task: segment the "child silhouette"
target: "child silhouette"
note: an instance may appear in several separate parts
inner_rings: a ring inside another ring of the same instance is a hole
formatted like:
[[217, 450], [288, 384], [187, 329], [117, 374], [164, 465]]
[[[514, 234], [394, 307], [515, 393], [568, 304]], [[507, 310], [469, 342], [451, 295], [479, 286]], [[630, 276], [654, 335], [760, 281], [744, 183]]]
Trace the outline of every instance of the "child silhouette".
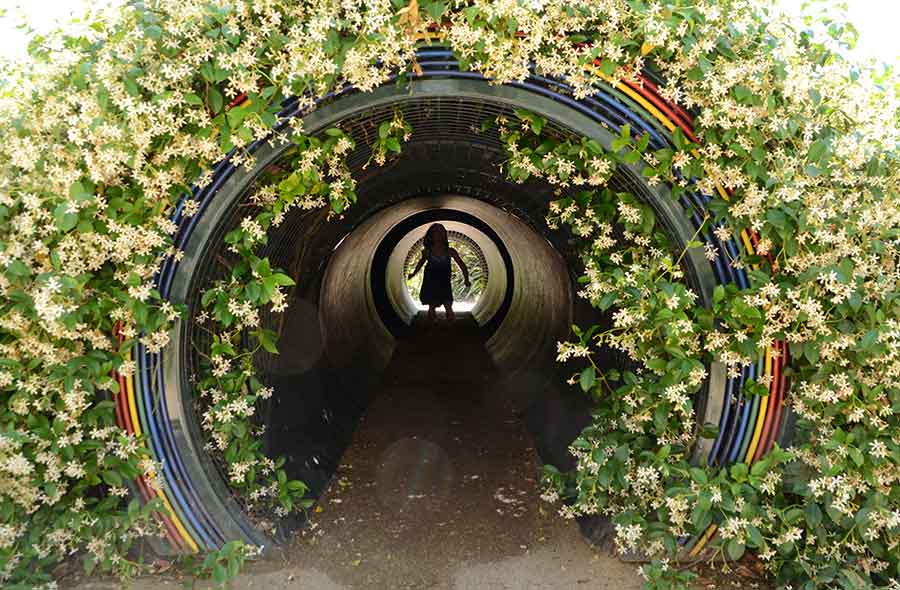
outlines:
[[433, 321], [436, 316], [436, 307], [444, 306], [448, 319], [452, 320], [456, 317], [452, 308], [453, 298], [451, 283], [451, 258], [455, 260], [463, 274], [466, 287], [470, 287], [470, 282], [467, 268], [458, 252], [449, 246], [448, 235], [444, 225], [437, 223], [430, 226], [423, 241], [423, 252], [414, 270], [410, 273], [409, 278], [415, 277], [424, 264], [425, 268], [420, 297], [421, 303], [428, 306], [428, 321]]

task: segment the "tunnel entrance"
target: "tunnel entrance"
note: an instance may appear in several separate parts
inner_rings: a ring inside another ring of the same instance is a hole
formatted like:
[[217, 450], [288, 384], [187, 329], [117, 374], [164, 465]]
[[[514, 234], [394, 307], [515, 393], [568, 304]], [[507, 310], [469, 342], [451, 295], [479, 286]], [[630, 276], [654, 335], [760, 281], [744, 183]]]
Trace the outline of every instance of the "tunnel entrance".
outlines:
[[[337, 125], [357, 142], [347, 162], [357, 183], [358, 202], [337, 219], [327, 220], [325, 211], [292, 210], [270, 232], [261, 253], [295, 279], [284, 314], [261, 314], [260, 325], [278, 333], [278, 356], [260, 350], [253, 358], [258, 374], [274, 394], [259, 406], [259, 436], [270, 456], [283, 456], [288, 477], [306, 482], [317, 498], [334, 479], [342, 458], [372, 407], [377, 409], [378, 392], [410, 345], [418, 355], [428, 350], [419, 340], [418, 310], [402, 276], [409, 252], [429, 223], [439, 220], [474, 242], [484, 257], [488, 277], [476, 304], [445, 339], [471, 352], [482, 349], [491, 367], [490, 402], [501, 420], [518, 420], [532, 442], [531, 458], [567, 470], [573, 463], [567, 447], [590, 420], [590, 399], [566, 383], [565, 370], [555, 362], [557, 342], [566, 337], [572, 324], [608, 326], [610, 319], [575, 294], [582, 270], [574, 237], [564, 229], [550, 229], [545, 219], [549, 202], [557, 197], [556, 188], [538, 179], [514, 184], [501, 171], [506, 155], [496, 131], [481, 131], [481, 123], [524, 107], [549, 119], [543, 133], [560, 138], [590, 136], [608, 147], [615, 136], [596, 119], [552, 96], [512, 86], [492, 86], [483, 80], [433, 79], [417, 81], [410, 90], [391, 87], [338, 97], [303, 117], [308, 134]], [[190, 387], [212, 338], [193, 321], [201, 311], [199, 296], [211, 282], [226, 274], [229, 254], [223, 237], [253, 210], [255, 197], [271, 170], [287, 165], [287, 146], [261, 143], [252, 171], [220, 175], [184, 246], [185, 254], [166, 287], [168, 296], [189, 306], [186, 320], [179, 323], [160, 366], [164, 370], [166, 410], [185, 468], [204, 503], [197, 511], [226, 538], [244, 538], [263, 546], [293, 538], [303, 519], [254, 511], [228, 490], [226, 466], [206, 449], [199, 423], [204, 409]], [[661, 224], [684, 245], [692, 233], [679, 205], [659, 188], [649, 189], [636, 168], [622, 165], [608, 183], [612, 190], [633, 193], [654, 206]], [[399, 111], [414, 131], [399, 156], [380, 167], [368, 167], [370, 137]], [[687, 279], [701, 293], [710, 293], [709, 266], [699, 253], [686, 255]], [[629, 368], [625, 359], [613, 352], [600, 361], [607, 368]], [[446, 354], [434, 355], [444, 374], [454, 369]]]
[[[325, 573], [332, 580], [352, 586], [424, 588], [442, 584], [449, 578], [476, 580], [474, 588], [485, 585], [484, 575], [522, 575], [517, 560], [528, 559], [544, 565], [528, 577], [557, 585], [560, 567], [573, 567], [571, 574], [589, 578], [605, 575], [612, 564], [595, 560], [576, 526], [541, 501], [541, 472], [544, 461], [568, 468], [568, 444], [589, 421], [588, 397], [568, 386], [555, 361], [556, 341], [565, 337], [576, 313], [583, 319], [596, 312], [575, 302], [577, 266], [556, 248], [542, 219], [522, 218], [501, 206], [502, 201], [450, 193], [408, 198], [376, 210], [342, 237], [328, 258], [318, 287], [317, 314], [290, 333], [309, 335], [315, 318], [319, 324], [320, 374], [324, 375], [322, 408], [309, 408], [309, 395], [290, 387], [296, 375], [287, 374], [276, 383], [269, 423], [272, 452], [290, 457], [319, 443], [320, 452], [304, 464], [288, 463], [309, 482], [309, 473], [321, 474], [316, 488], [319, 510], [297, 532], [284, 531], [292, 560]], [[429, 320], [407, 288], [407, 270], [419, 255], [424, 232], [434, 223], [442, 223], [455, 238], [475, 246], [486, 274], [481, 294], [470, 310], [457, 309], [456, 319]], [[297, 416], [322, 416], [315, 432], [335, 438], [298, 437]], [[293, 350], [281, 345], [280, 363], [289, 364]], [[355, 386], [336, 378], [350, 372], [355, 375]], [[472, 564], [491, 564], [487, 570], [472, 570]]]
[[[589, 420], [588, 399], [567, 385], [555, 361], [556, 342], [566, 336], [575, 313], [597, 313], [577, 305], [573, 298], [575, 274], [562, 254], [533, 225], [485, 200], [454, 194], [410, 198], [376, 211], [339, 239], [322, 272], [316, 303], [297, 298], [287, 311], [277, 356], [266, 355], [268, 381], [275, 390], [266, 418], [270, 453], [287, 457], [287, 473], [311, 484], [317, 496], [341, 480], [341, 465], [351, 456], [355, 475], [365, 472], [383, 514], [432, 504], [450, 504], [463, 493], [480, 494], [485, 506], [495, 505], [509, 483], [505, 478], [515, 471], [529, 487], [510, 501], [519, 507], [539, 503], [540, 464], [545, 461], [564, 467], [569, 459], [565, 448]], [[409, 294], [406, 282], [408, 262], [429, 225], [438, 222], [477, 247], [484, 259], [485, 279], [478, 301], [469, 310], [459, 309], [455, 320], [430, 321]], [[502, 504], [488, 516], [502, 516], [508, 507]], [[484, 486], [462, 487], [475, 480], [484, 477]], [[507, 474], [495, 481], [484, 473]]]

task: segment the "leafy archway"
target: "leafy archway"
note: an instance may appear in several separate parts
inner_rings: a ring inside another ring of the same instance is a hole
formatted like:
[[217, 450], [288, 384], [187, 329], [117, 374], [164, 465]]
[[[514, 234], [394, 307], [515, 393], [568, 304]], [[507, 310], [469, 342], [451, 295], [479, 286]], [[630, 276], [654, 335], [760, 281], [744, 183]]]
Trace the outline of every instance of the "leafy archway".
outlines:
[[[432, 43], [450, 49], [456, 69], [513, 86], [535, 76], [574, 101], [606, 101], [610, 145], [543, 136], [546, 118], [521, 110], [514, 120], [493, 120], [508, 149], [510, 179], [540, 176], [560, 189], [549, 217], [583, 239], [585, 297], [613, 317], [608, 330], [580, 327], [558, 355], [582, 363], [575, 379], [597, 404], [596, 420], [572, 446], [579, 468], [570, 475], [548, 471], [548, 498], [562, 497], [564, 514], [602, 514], [615, 520], [618, 544], [658, 558], [645, 572], [655, 581], [670, 575], [663, 559], [679, 554], [679, 540], [691, 536], [694, 555], [708, 543], [733, 559], [754, 548], [780, 581], [807, 586], [890, 587], [897, 575], [898, 343], [897, 97], [891, 77], [843, 59], [829, 45], [846, 43], [847, 29], [832, 23], [828, 42], [794, 28], [764, 5], [740, 0], [658, 3], [637, 0], [443, 3], [238, 2], [224, 5], [161, 1], [129, 4], [74, 34], [55, 34], [32, 45], [32, 63], [8, 68], [3, 98], [0, 203], [0, 398], [0, 466], [0, 575], [7, 584], [32, 585], [46, 580], [45, 566], [83, 547], [87, 566], [129, 570], [123, 554], [132, 538], [158, 527], [183, 551], [212, 550], [252, 531], [220, 531], [190, 486], [189, 467], [177, 458], [178, 447], [159, 388], [167, 377], [160, 359], [184, 321], [182, 301], [170, 300], [168, 276], [178, 265], [193, 229], [236, 167], [252, 168], [261, 148], [292, 132], [293, 150], [255, 194], [254, 209], [226, 239], [235, 258], [227, 276], [203, 297], [215, 327], [208, 369], [198, 385], [213, 443], [236, 491], [291, 509], [304, 505], [304, 483], [289, 481], [252, 440], [253, 403], [269, 392], [252, 374], [252, 350], [274, 348], [273, 334], [257, 328], [259, 309], [277, 313], [293, 280], [255, 253], [268, 232], [293, 207], [339, 216], [355, 202], [355, 184], [343, 158], [354, 146], [339, 127], [304, 136], [303, 119], [344, 92], [369, 92], [388, 82], [414, 80], [428, 70]], [[619, 166], [637, 167], [649, 186], [664, 186], [694, 224], [694, 239], [673, 245], [658, 211], [636, 197], [604, 186]], [[401, 118], [386, 122], [371, 139], [372, 161], [379, 166], [400, 150], [408, 129]], [[718, 383], [726, 392], [716, 428], [704, 429], [693, 402]], [[683, 262], [704, 252], [719, 284], [705, 293], [683, 277]], [[606, 348], [620, 350], [639, 364], [633, 373], [602, 374], [590, 359]], [[797, 419], [793, 448], [786, 452], [773, 445], [788, 403]]]

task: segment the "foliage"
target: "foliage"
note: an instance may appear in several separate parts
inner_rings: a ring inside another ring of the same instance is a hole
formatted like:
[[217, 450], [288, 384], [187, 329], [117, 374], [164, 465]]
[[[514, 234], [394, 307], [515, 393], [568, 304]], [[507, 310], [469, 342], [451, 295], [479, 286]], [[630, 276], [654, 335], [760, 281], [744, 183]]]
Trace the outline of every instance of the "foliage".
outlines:
[[[263, 444], [262, 427], [254, 423], [258, 400], [271, 398], [272, 390], [257, 379], [253, 357], [260, 349], [276, 354], [278, 334], [260, 326], [259, 312], [266, 305], [272, 313], [281, 313], [287, 308], [288, 298], [283, 289], [296, 284], [292, 278], [271, 266], [268, 259], [257, 255], [256, 250], [267, 243], [267, 231], [281, 223], [292, 208], [308, 211], [328, 207], [332, 214], [339, 214], [356, 200], [355, 183], [343, 158], [355, 147], [354, 141], [338, 128], [328, 128], [321, 138], [295, 134], [283, 168], [252, 194], [252, 202], [257, 208], [256, 214], [247, 216], [223, 238], [232, 257], [227, 275], [204, 291], [200, 300], [204, 310], [194, 321], [207, 332], [211, 341], [208, 356], [202, 352], [204, 374], [197, 384], [203, 428], [211, 438], [206, 448], [222, 461], [231, 485], [248, 511], [260, 508], [272, 508], [281, 517], [297, 508], [309, 508], [313, 500], [303, 498], [309, 488], [302, 482], [288, 479], [283, 467], [284, 459], [267, 457]], [[247, 335], [254, 344], [250, 347], [242, 346]]]
[[[724, 559], [738, 559], [748, 547], [756, 550], [783, 583], [806, 580], [804, 587], [814, 588], [838, 579], [849, 585], [864, 579], [889, 588], [898, 562], [887, 548], [897, 541], [895, 466], [887, 452], [895, 410], [882, 395], [885, 382], [858, 385], [866, 397], [856, 398], [842, 367], [850, 367], [855, 379], [866, 379], [866, 366], [885, 363], [881, 350], [848, 350], [849, 360], [829, 367], [804, 356], [792, 362], [799, 395], [793, 406], [802, 415], [796, 447], [786, 451], [777, 447], [759, 462], [712, 470], [694, 466], [689, 462], [696, 437], [716, 434], [699, 432], [692, 400], [707, 378], [706, 365], [717, 360], [733, 372], [760, 358], [760, 344], [785, 335], [794, 343], [808, 330], [809, 316], [799, 314], [773, 331], [770, 314], [779, 290], [811, 293], [823, 284], [820, 268], [793, 276], [786, 268], [771, 276], [758, 267], [751, 272], [755, 284], [742, 290], [733, 285], [716, 287], [711, 310], [697, 304], [698, 295], [685, 285], [680, 264], [688, 248], [705, 246], [695, 238], [707, 228], [722, 235], [735, 223], [722, 208], [714, 221], [707, 217], [691, 241], [676, 250], [657, 225], [653, 210], [629, 193], [613, 193], [606, 185], [614, 167], [635, 162], [630, 153], [653, 163], [666, 156], [667, 150], [647, 151], [646, 137], [632, 138], [626, 128], [608, 150], [592, 139], [562, 140], [540, 135], [547, 121], [521, 110], [513, 122], [501, 116], [495, 121], [507, 150], [506, 175], [521, 182], [535, 175], [565, 189], [562, 198], [550, 204], [549, 225], [566, 225], [581, 239], [585, 273], [580, 294], [601, 310], [611, 310], [611, 328], [573, 326], [575, 341], [559, 344], [559, 360], [585, 359], [589, 366], [569, 380], [590, 394], [595, 403], [594, 421], [569, 447], [579, 464], [570, 474], [546, 467], [547, 500], [568, 499], [559, 512], [566, 517], [599, 514], [614, 518], [620, 551], [641, 551], [653, 557], [677, 556], [679, 538], [701, 535], [711, 524], [719, 528], [713, 545]], [[832, 306], [846, 335], [858, 321], [857, 337], [874, 345], [881, 322], [855, 313], [848, 307]], [[635, 372], [603, 374], [592, 357], [610, 349], [622, 351], [641, 367]], [[829, 389], [844, 387], [848, 403], [840, 419], [841, 396], [832, 389], [830, 403], [810, 411], [806, 388], [820, 388], [823, 372]], [[651, 587], [668, 587], [679, 574], [654, 562]], [[858, 401], [869, 400], [871, 412], [866, 425], [854, 419]], [[862, 493], [834, 487], [829, 482], [855, 480], [863, 483]], [[840, 554], [821, 555], [824, 543], [843, 548]], [[833, 425], [827, 440], [816, 439], [814, 430]], [[887, 310], [896, 315], [895, 296], [886, 297]], [[755, 395], [768, 391], [750, 384], [744, 394]], [[806, 474], [784, 482], [783, 474], [800, 470]], [[770, 233], [761, 233], [779, 249], [783, 245]], [[897, 231], [890, 227], [871, 228], [880, 233]], [[875, 457], [865, 458], [863, 449], [875, 451]], [[838, 447], [839, 457], [825, 458]], [[704, 247], [709, 259], [717, 254]]]
[[463, 241], [455, 242], [451, 240], [449, 245], [458, 252], [468, 271], [470, 284], [466, 286], [463, 274], [454, 263], [451, 275], [451, 286], [455, 301], [467, 301], [476, 302], [486, 286], [488, 278], [487, 267], [478, 252], [467, 242]]
[[258, 548], [238, 540], [226, 542], [218, 551], [208, 553], [201, 562], [194, 567], [194, 572], [197, 578], [211, 579], [214, 583], [216, 588], [226, 588], [228, 584], [236, 578], [247, 558], [258, 555]]
[[[646, 141], [622, 129], [616, 146], [598, 151], [587, 142], [544, 146], [542, 120], [524, 113], [507, 172], [514, 179], [540, 174], [561, 190], [550, 218], [584, 241], [585, 296], [616, 318], [609, 333], [581, 327], [559, 355], [588, 360], [612, 346], [639, 360], [641, 371], [617, 377], [586, 366], [576, 378], [598, 404], [594, 422], [572, 446], [580, 466], [573, 474], [548, 473], [569, 514], [604, 513], [616, 519], [619, 545], [660, 556], [674, 553], [674, 539], [718, 523], [717, 549], [734, 559], [747, 547], [757, 549], [781, 584], [795, 588], [897, 588], [900, 526], [900, 371], [898, 99], [893, 78], [880, 70], [846, 62], [834, 49], [853, 42], [853, 29], [830, 21], [822, 38], [775, 14], [767, 3], [744, 0], [633, 0], [405, 2], [135, 0], [120, 10], [99, 14], [75, 31], [33, 39], [29, 62], [7, 67], [0, 97], [0, 426], [0, 579], [6, 586], [42, 584], [49, 566], [78, 548], [100, 568], [128, 572], [124, 552], [131, 539], [146, 533], [149, 507], [132, 511], [120, 499], [130, 478], [158, 473], [141, 441], [118, 430], [109, 397], [119, 389], [110, 372], [128, 375], [137, 370], [128, 353], [137, 341], [154, 353], [165, 347], [182, 306], [162, 300], [152, 278], [166, 256], [178, 258], [171, 215], [184, 195], [209, 186], [213, 166], [227, 154], [235, 165], [253, 166], [252, 142], [283, 139], [271, 130], [288, 95], [305, 114], [330, 92], [349, 84], [369, 92], [398, 71], [409, 77], [418, 71], [413, 50], [431, 38], [452, 48], [462, 68], [480, 72], [497, 84], [522, 80], [532, 72], [566, 78], [576, 98], [650, 67], [666, 79], [661, 94], [695, 113], [696, 139], [674, 132], [675, 149], [648, 151]], [[257, 305], [279, 305], [279, 294], [292, 280], [252, 253], [286, 207], [326, 207], [339, 216], [355, 197], [345, 176], [323, 154], [330, 137], [306, 138], [300, 117], [291, 120], [300, 160], [258, 204], [260, 211], [232, 238], [237, 264], [205, 303], [223, 329], [202, 387], [209, 413], [251, 406], [264, 389], [252, 376], [232, 377], [251, 357], [231, 340], [240, 328], [254, 332], [255, 346], [268, 349], [274, 337], [252, 325]], [[701, 368], [714, 359], [737, 371], [775, 339], [789, 341], [792, 359], [792, 407], [801, 420], [794, 449], [776, 450], [760, 463], [713, 471], [691, 467], [685, 459], [697, 434], [690, 396], [702, 384]], [[751, 287], [717, 289], [711, 309], [700, 308], [682, 279], [678, 258], [690, 244], [661, 244], [649, 209], [636, 199], [604, 189], [609, 173], [620, 163], [643, 164], [646, 180], [712, 196], [707, 228], [725, 235], [750, 227], [759, 235], [758, 257], [734, 261], [753, 270]], [[238, 462], [267, 461], [221, 413], [211, 419], [214, 444], [221, 438]], [[393, 125], [372, 149], [375, 156], [397, 152], [392, 140], [410, 130]], [[278, 491], [266, 497], [296, 504], [303, 491], [278, 480]], [[628, 230], [621, 242], [604, 232], [614, 222]], [[197, 214], [197, 201], [186, 198], [181, 215]], [[249, 466], [237, 486], [253, 486]]]

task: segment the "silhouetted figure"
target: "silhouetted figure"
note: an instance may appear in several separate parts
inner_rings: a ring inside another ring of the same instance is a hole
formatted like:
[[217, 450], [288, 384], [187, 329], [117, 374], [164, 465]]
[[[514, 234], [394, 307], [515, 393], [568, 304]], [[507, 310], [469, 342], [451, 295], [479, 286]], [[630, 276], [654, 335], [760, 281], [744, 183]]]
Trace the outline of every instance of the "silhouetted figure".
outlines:
[[420, 301], [429, 307], [428, 314], [428, 320], [433, 321], [436, 315], [436, 308], [443, 305], [446, 311], [448, 319], [452, 320], [455, 316], [452, 308], [453, 298], [451, 282], [451, 258], [455, 261], [462, 271], [466, 287], [471, 287], [467, 268], [458, 252], [449, 246], [447, 230], [440, 224], [434, 224], [429, 227], [423, 242], [423, 253], [414, 270], [408, 277], [413, 278], [425, 264], [425, 269], [422, 287], [420, 293]]

